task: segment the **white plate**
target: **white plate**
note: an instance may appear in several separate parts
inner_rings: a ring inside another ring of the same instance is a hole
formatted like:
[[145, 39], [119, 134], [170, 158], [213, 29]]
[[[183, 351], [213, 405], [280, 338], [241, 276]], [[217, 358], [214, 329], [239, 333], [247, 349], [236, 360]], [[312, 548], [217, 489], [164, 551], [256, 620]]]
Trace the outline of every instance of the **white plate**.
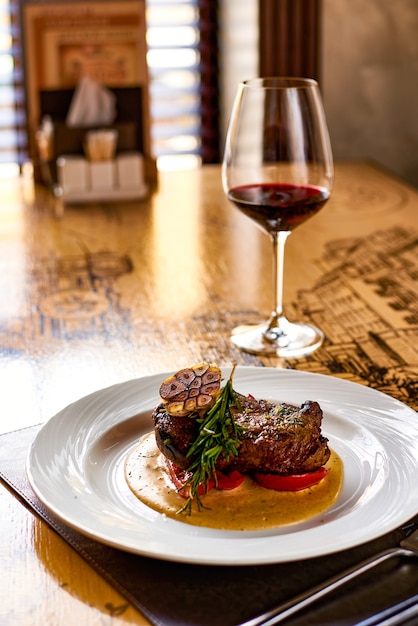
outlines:
[[[342, 492], [336, 503], [323, 514], [308, 521], [277, 529], [257, 532], [225, 531], [197, 527], [167, 518], [145, 506], [133, 496], [125, 482], [123, 471], [125, 457], [142, 433], [152, 430], [151, 411], [159, 400], [159, 385], [169, 374], [156, 375], [119, 384], [94, 393], [68, 406], [44, 425], [32, 445], [27, 458], [27, 474], [35, 493], [51, 512], [71, 527], [99, 541], [123, 550], [160, 559], [205, 564], [239, 565], [284, 562], [328, 554], [366, 542], [392, 530], [418, 513], [418, 421], [416, 412], [394, 399], [372, 389], [336, 378], [299, 371], [249, 367], [236, 369], [233, 388], [243, 393], [251, 393], [256, 397], [299, 404], [306, 400], [318, 400], [324, 412], [323, 431], [344, 463], [344, 480]], [[229, 376], [230, 368], [223, 368], [224, 377]]]

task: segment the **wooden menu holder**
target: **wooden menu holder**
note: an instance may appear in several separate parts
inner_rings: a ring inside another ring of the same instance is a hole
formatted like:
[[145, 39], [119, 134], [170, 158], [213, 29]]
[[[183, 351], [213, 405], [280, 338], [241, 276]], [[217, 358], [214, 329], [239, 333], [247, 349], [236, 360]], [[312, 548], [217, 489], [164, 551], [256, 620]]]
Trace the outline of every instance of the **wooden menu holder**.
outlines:
[[[57, 184], [57, 162], [62, 156], [83, 158], [86, 132], [96, 129], [95, 125], [67, 126], [66, 119], [73, 96], [81, 78], [87, 76], [113, 93], [116, 104], [116, 116], [109, 125], [99, 124], [100, 129], [108, 127], [116, 130], [118, 135], [116, 154], [138, 153], [143, 158], [145, 182], [152, 186], [156, 180], [156, 165], [151, 153], [149, 87], [146, 52], [145, 0], [69, 0], [53, 1], [21, 0], [26, 100], [29, 144], [29, 153], [34, 163], [35, 179], [56, 188]], [[50, 136], [40, 140], [40, 126], [45, 119], [49, 121]], [[93, 194], [92, 199], [97, 199], [97, 194]]]

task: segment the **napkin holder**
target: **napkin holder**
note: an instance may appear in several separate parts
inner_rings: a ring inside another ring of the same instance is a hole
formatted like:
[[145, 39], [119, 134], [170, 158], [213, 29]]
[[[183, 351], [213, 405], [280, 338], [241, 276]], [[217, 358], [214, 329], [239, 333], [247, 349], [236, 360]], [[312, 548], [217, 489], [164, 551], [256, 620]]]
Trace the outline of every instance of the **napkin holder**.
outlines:
[[106, 202], [121, 200], [131, 200], [144, 198], [148, 192], [148, 186], [145, 181], [144, 172], [144, 156], [137, 151], [119, 153], [113, 159], [99, 160], [91, 160], [83, 156], [71, 155], [62, 155], [57, 160], [57, 183], [54, 187], [54, 193], [57, 198], [68, 204], [74, 204], [99, 201]]
[[[74, 94], [74, 89], [41, 90], [39, 94], [42, 120], [48, 119], [50, 137], [46, 142], [39, 129], [36, 140], [40, 165], [37, 177], [39, 182], [51, 187], [55, 196], [65, 203], [76, 203], [138, 199], [146, 196], [150, 188], [155, 185], [157, 177], [155, 159], [146, 153], [146, 141], [142, 110], [142, 87], [122, 87], [111, 89], [115, 96], [117, 113], [115, 121], [111, 125], [102, 127], [68, 126], [66, 119]], [[85, 152], [86, 135], [91, 132], [105, 129], [115, 131], [118, 137], [115, 156], [105, 165], [94, 164], [87, 159]], [[122, 164], [128, 168], [123, 172]], [[75, 182], [78, 175], [79, 181]]]

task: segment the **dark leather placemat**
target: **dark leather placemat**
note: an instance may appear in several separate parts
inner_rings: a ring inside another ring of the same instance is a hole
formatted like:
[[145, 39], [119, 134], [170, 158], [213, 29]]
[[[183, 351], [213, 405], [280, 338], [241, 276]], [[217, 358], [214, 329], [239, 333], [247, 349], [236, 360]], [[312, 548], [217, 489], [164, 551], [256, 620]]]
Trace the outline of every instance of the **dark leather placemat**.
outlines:
[[[26, 505], [45, 521], [62, 537], [97, 571], [156, 626], [233, 626], [286, 600], [365, 558], [398, 543], [405, 534], [408, 525], [369, 543], [337, 554], [294, 563], [240, 567], [200, 566], [161, 561], [123, 552], [101, 544], [69, 528], [51, 515], [33, 493], [25, 474], [25, 458], [39, 427], [32, 427], [0, 436], [0, 476]], [[359, 620], [415, 594], [418, 587], [418, 559], [407, 559], [399, 562], [395, 559], [352, 585], [341, 593], [335, 593], [327, 600], [316, 604], [313, 608], [286, 622], [294, 626], [311, 624], [354, 625]]]

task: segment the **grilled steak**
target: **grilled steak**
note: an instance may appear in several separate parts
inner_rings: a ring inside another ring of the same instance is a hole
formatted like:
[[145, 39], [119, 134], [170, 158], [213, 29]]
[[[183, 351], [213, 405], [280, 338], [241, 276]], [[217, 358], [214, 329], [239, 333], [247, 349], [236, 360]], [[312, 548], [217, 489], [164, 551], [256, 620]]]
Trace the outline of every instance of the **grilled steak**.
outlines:
[[[307, 401], [299, 407], [287, 404], [278, 404], [239, 395], [242, 409], [234, 414], [234, 421], [242, 427], [237, 456], [232, 456], [228, 459], [220, 457], [217, 464], [217, 469], [224, 471], [238, 470], [244, 473], [255, 471], [267, 473], [290, 474], [301, 473], [315, 470], [325, 464], [331, 454], [326, 439], [321, 434], [322, 411], [317, 402]], [[199, 426], [194, 418], [169, 415], [162, 404], [157, 407], [153, 413], [157, 446], [163, 454], [179, 466], [185, 469], [191, 464], [192, 459], [185, 455], [197, 435]]]

